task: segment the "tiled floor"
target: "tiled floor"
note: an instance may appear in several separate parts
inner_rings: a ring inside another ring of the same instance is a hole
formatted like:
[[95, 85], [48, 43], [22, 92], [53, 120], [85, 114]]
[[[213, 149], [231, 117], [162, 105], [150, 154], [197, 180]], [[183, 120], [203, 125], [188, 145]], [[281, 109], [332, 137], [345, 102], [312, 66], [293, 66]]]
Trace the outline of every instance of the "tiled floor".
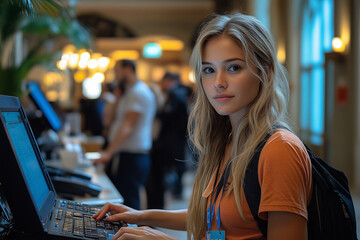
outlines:
[[[179, 200], [173, 199], [172, 198], [170, 194], [166, 195], [166, 209], [171, 209], [173, 210], [178, 209], [182, 209], [187, 208], [191, 193], [193, 178], [194, 177], [192, 172], [187, 172], [184, 176], [183, 180], [184, 188], [184, 193], [183, 200]], [[358, 195], [353, 194], [353, 200], [356, 214], [357, 224], [357, 229], [358, 237], [360, 240], [360, 194]], [[160, 229], [163, 231], [174, 237], [178, 238], [180, 240], [186, 240], [186, 232], [182, 231], [176, 231], [165, 229]]]

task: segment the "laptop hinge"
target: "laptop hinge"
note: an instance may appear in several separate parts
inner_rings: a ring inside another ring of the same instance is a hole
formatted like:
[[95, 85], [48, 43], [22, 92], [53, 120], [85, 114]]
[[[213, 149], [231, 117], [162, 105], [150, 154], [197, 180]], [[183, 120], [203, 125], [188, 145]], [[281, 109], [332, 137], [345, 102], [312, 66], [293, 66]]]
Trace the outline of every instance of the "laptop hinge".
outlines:
[[48, 231], [52, 217], [52, 215], [54, 211], [57, 201], [55, 201], [55, 205], [52, 208], [47, 217], [42, 224], [43, 226], [44, 231], [47, 232], [48, 232]]

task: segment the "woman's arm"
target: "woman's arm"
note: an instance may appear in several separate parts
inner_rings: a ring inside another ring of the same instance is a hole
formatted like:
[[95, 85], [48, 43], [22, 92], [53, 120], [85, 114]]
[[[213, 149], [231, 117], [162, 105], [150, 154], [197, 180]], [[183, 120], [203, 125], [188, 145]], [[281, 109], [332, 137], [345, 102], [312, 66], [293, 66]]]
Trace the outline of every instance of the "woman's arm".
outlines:
[[187, 211], [188, 210], [185, 209], [181, 210], [144, 210], [142, 216], [143, 220], [141, 221], [145, 224], [141, 224], [143, 225], [158, 226], [156, 227], [178, 230], [186, 231], [186, 219]]
[[158, 230], [148, 227], [123, 227], [113, 236], [112, 240], [144, 240], [142, 239], [151, 240], [179, 240], [162, 232]]
[[294, 240], [306, 240], [308, 235], [307, 234], [307, 220], [303, 217], [294, 213], [286, 212], [278, 212], [274, 211], [272, 212], [268, 212], [268, 225], [267, 240], [287, 240], [289, 239]]
[[172, 210], [174, 211], [166, 210], [136, 210], [121, 204], [116, 204], [106, 203], [98, 213], [94, 214], [93, 218], [97, 220], [104, 218], [107, 213], [110, 212], [110, 216], [106, 217], [106, 220], [111, 221], [123, 221], [129, 223], [140, 225], [145, 225], [171, 229], [178, 230], [186, 230], [186, 220], [187, 210]]

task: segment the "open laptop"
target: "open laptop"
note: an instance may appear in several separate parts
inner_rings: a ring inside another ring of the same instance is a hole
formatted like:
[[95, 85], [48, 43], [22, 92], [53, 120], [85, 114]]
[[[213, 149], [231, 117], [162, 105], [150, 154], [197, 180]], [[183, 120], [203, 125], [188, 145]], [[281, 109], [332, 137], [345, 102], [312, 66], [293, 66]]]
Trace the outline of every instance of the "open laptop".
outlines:
[[111, 223], [104, 220], [99, 222], [95, 221], [91, 216], [99, 209], [76, 202], [64, 200], [58, 198], [50, 178], [43, 161], [42, 157], [26, 116], [18, 98], [9, 96], [0, 95], [0, 185], [14, 219], [15, 227], [17, 233], [20, 239], [98, 239], [104, 240], [111, 239], [117, 230], [127, 224], [121, 223]]

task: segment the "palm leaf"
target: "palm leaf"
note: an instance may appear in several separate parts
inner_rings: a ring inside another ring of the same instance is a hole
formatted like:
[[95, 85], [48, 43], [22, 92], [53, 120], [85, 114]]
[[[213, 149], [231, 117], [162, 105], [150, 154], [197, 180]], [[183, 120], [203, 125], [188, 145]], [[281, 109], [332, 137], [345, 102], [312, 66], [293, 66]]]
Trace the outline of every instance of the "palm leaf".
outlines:
[[[45, 41], [54, 41], [60, 38], [68, 38], [75, 46], [88, 48], [91, 40], [90, 33], [75, 20], [72, 9], [65, 6], [63, 0], [0, 0], [0, 94], [6, 94], [20, 96], [22, 92], [21, 85], [28, 72], [36, 65], [52, 61], [59, 49], [43, 49]], [[24, 39], [31, 38], [31, 44], [28, 45], [29, 50], [17, 67], [14, 63], [13, 52], [8, 52], [4, 53], [4, 47], [9, 45], [13, 40], [13, 36], [18, 32], [24, 33]], [[1, 62], [4, 59], [8, 59], [10, 64], [5, 64]]]
[[25, 79], [28, 73], [33, 67], [37, 65], [48, 64], [53, 62], [56, 56], [57, 55], [53, 52], [44, 51], [43, 46], [45, 42], [46, 41], [39, 41], [36, 46], [31, 49], [26, 55], [23, 59], [21, 63], [18, 67], [18, 71], [20, 79]]
[[6, 1], [3, 1], [0, 5], [0, 26], [1, 30], [0, 32], [1, 38], [1, 42], [4, 42], [15, 33], [18, 29], [18, 27], [23, 18], [23, 14], [21, 10], [15, 5], [10, 4]]
[[36, 13], [44, 13], [44, 12], [50, 15], [57, 15], [57, 14], [61, 9], [65, 7], [64, 5], [64, 1], [58, 0], [8, 0], [10, 3], [16, 6], [20, 9], [22, 9], [24, 14], [27, 15], [32, 15]]

